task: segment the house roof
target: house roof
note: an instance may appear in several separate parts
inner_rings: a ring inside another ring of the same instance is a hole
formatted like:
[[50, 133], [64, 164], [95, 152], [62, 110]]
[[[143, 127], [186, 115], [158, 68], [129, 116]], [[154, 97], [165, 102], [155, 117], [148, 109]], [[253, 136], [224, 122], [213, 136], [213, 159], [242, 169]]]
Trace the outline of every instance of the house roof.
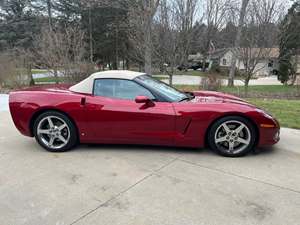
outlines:
[[217, 49], [211, 53], [210, 57], [212, 58], [210, 59], [218, 59], [225, 55], [228, 51], [233, 50], [229, 48], [223, 48], [221, 49]]
[[258, 58], [278, 58], [279, 56], [279, 48], [246, 48], [242, 48], [238, 50], [240, 51], [239, 52], [240, 56], [246, 56], [244, 55], [250, 56], [254, 56]]
[[79, 83], [71, 87], [70, 88], [71, 91], [80, 93], [91, 94], [93, 93], [93, 88], [95, 78], [96, 79], [106, 78], [115, 79], [123, 79], [132, 80], [139, 76], [144, 75], [146, 74], [144, 73], [131, 71], [123, 70], [112, 70], [110, 71], [98, 72], [91, 75], [87, 78]]
[[188, 61], [199, 61], [203, 59], [203, 55], [200, 53], [196, 53], [198, 54], [190, 54], [188, 57]]
[[231, 51], [238, 55], [240, 57], [242, 57], [246, 55], [255, 57], [254, 56], [258, 58], [278, 58], [279, 56], [279, 48], [241, 48], [237, 49], [233, 48], [228, 48], [224, 49], [218, 49], [214, 51], [211, 55], [211, 59], [219, 59], [223, 56], [229, 51]]

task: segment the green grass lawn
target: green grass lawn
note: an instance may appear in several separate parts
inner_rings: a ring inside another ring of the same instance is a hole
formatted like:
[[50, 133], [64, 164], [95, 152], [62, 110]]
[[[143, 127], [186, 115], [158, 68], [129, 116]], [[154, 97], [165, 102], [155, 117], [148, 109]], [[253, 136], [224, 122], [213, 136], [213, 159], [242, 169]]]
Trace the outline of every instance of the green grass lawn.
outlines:
[[[174, 73], [174, 75], [182, 75], [195, 76], [199, 76], [204, 77], [208, 76], [208, 73], [206, 73], [201, 71], [195, 70], [197, 71], [192, 70], [186, 71], [180, 71], [176, 70]], [[153, 74], [155, 75], [159, 75], [157, 76], [163, 75], [159, 72], [155, 73]]]
[[158, 80], [167, 80], [170, 78], [165, 76], [166, 75], [154, 75], [153, 77]]
[[[214, 76], [218, 78], [219, 79], [223, 79], [227, 80], [228, 79], [228, 75], [227, 74], [217, 73], [210, 73], [197, 70], [181, 71], [176, 70], [174, 73], [174, 75], [180, 75], [195, 76], [206, 77], [210, 76]], [[159, 72], [154, 72], [154, 76], [155, 75], [161, 76], [162, 74]], [[237, 76], [234, 78], [238, 79], [241, 78]], [[257, 78], [253, 78], [251, 79], [255, 79]]]
[[[249, 86], [248, 88], [248, 92], [257, 93], [271, 93], [269, 94], [276, 93], [294, 93], [299, 91], [300, 94], [300, 89], [298, 90], [299, 89], [295, 86], [276, 85], [257, 85], [255, 86]], [[237, 94], [244, 92], [245, 89], [244, 86], [227, 87], [225, 86], [221, 88], [220, 91], [228, 93]]]
[[32, 69], [32, 74], [37, 74], [46, 73], [50, 72], [48, 70], [40, 69]]
[[272, 114], [274, 117], [278, 119], [282, 127], [286, 127], [291, 128], [300, 129], [300, 100], [285, 100], [279, 99], [281, 100], [273, 99], [246, 99], [250, 102]]
[[[36, 74], [47, 73], [50, 71], [43, 69], [33, 69], [31, 70], [32, 74]], [[23, 74], [27, 74], [27, 73], [26, 69], [20, 68], [18, 69], [17, 69], [19, 73]]]
[[[42, 78], [38, 78], [34, 79], [35, 82], [40, 83], [55, 83], [56, 81], [55, 77], [46, 77]], [[63, 82], [63, 79], [60, 77], [58, 77], [59, 82]]]
[[177, 71], [176, 69], [175, 75], [183, 75], [198, 76], [207, 76], [207, 73], [205, 73], [201, 71], [196, 70], [195, 72], [195, 70], [183, 71]]
[[[288, 96], [296, 95], [300, 95], [300, 87], [293, 86], [277, 85], [257, 85], [255, 86], [249, 86], [248, 88], [248, 92], [250, 96], [253, 95], [261, 95], [262, 97], [266, 96], [270, 96], [274, 95], [275, 97], [279, 95]], [[218, 91], [232, 94], [237, 95], [243, 95], [245, 90], [244, 86], [239, 86], [231, 87], [223, 86]], [[195, 91], [200, 89], [199, 85], [176, 85], [174, 86], [178, 89], [189, 91]]]

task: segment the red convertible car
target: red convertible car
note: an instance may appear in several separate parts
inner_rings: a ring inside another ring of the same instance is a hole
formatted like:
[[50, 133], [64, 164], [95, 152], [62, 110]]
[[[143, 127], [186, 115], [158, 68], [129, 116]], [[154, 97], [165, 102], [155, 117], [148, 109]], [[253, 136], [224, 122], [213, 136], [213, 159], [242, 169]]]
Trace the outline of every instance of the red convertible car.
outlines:
[[143, 73], [127, 71], [107, 71], [96, 73], [79, 83], [71, 87], [66, 85], [37, 87], [12, 92], [9, 99], [10, 111], [14, 122], [19, 131], [26, 136], [35, 137], [38, 143], [48, 151], [59, 152], [69, 150], [79, 143], [100, 143], [156, 145], [191, 147], [195, 148], [207, 146], [218, 153], [225, 156], [240, 156], [244, 155], [258, 146], [265, 146], [272, 145], [278, 142], [280, 129], [279, 124], [273, 117], [264, 111], [234, 96], [216, 92], [201, 91], [186, 93], [177, 90]]

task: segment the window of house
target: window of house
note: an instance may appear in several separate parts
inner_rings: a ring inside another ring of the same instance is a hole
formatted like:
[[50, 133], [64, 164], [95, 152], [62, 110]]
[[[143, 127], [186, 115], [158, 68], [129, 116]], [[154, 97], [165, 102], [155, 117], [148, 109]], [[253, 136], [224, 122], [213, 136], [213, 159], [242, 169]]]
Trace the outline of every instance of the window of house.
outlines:
[[145, 96], [151, 99], [155, 99], [155, 98], [150, 91], [135, 82], [130, 80], [114, 79], [96, 79], [94, 83], [94, 95], [97, 96], [122, 99], [134, 100], [137, 96]]
[[227, 65], [227, 60], [225, 59], [223, 59], [222, 62], [223, 65]]

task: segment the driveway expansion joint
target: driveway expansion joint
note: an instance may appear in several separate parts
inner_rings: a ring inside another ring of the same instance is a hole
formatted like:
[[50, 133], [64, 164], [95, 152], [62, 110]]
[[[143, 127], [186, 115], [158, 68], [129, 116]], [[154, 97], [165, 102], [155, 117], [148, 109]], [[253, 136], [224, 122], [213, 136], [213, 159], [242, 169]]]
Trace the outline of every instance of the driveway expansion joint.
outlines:
[[201, 165], [196, 163], [191, 162], [187, 160], [182, 159], [178, 159], [178, 160], [188, 164], [193, 165], [198, 167], [203, 168], [216, 172], [224, 174], [230, 176], [237, 177], [243, 179], [249, 180], [250, 181], [267, 185], [283, 190], [284, 190], [298, 194], [300, 194], [300, 191], [296, 190], [286, 187], [270, 183], [266, 182], [260, 180], [245, 176], [240, 175], [219, 169], [214, 168], [206, 166]]
[[73, 225], [77, 223], [83, 219], [96, 211], [102, 207], [104, 207], [112, 201], [116, 199], [120, 196], [136, 186], [144, 181], [153, 175], [151, 172], [150, 174], [149, 174], [141, 179], [142, 180], [137, 181], [137, 182], [130, 186], [126, 189], [120, 192], [111, 198], [106, 201], [95, 208], [91, 210], [77, 219], [71, 223], [69, 224], [72, 225]]
[[119, 197], [128, 191], [141, 183], [149, 178], [154, 175], [157, 175], [158, 172], [175, 162], [179, 157], [172, 159], [171, 161], [165, 164], [158, 169], [144, 177], [143, 178], [132, 185], [130, 186], [126, 189], [120, 192], [111, 198], [106, 201], [95, 208], [91, 210], [77, 219], [71, 223], [69, 224], [72, 225], [73, 225], [77, 223], [88, 216], [95, 212], [99, 209], [106, 206], [111, 202]]
[[179, 159], [181, 157], [177, 157], [175, 158], [174, 158], [169, 162], [165, 164], [159, 168], [153, 171], [155, 172], [151, 173], [153, 174], [162, 170], [170, 165]]

